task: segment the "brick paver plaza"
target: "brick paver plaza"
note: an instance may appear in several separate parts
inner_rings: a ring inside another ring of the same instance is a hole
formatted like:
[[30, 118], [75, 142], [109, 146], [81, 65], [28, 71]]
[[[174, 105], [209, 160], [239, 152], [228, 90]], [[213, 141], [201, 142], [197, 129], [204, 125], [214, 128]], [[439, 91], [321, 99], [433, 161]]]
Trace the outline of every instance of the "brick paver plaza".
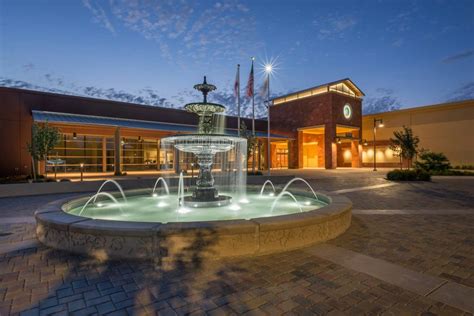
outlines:
[[238, 314], [261, 315], [380, 315], [471, 315], [474, 301], [474, 177], [454, 178], [436, 178], [430, 183], [403, 183], [366, 189], [362, 187], [386, 184], [382, 173], [349, 170], [327, 171], [288, 171], [279, 173], [290, 173], [309, 179], [314, 188], [329, 191], [356, 189], [343, 194], [354, 202], [352, 227], [343, 235], [325, 244], [273, 255], [212, 261], [201, 260], [198, 248], [192, 261], [182, 260], [160, 267], [157, 262], [129, 261], [101, 261], [49, 249], [35, 242], [34, 223], [31, 217], [37, 207], [68, 194], [0, 199], [0, 315], [18, 314], [25, 315], [155, 315], [223, 315]]

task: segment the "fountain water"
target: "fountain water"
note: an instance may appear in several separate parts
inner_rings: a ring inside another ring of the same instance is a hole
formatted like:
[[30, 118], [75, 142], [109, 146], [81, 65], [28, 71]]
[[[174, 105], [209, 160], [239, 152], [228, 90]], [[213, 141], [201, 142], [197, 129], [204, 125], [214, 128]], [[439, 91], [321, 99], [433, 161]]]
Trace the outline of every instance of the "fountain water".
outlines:
[[167, 196], [169, 196], [170, 193], [169, 188], [167, 183], [163, 177], [159, 177], [156, 181], [153, 188], [152, 192], [152, 196], [156, 197], [158, 195], [155, 192], [156, 188], [160, 181], [162, 183], [165, 190]]
[[[179, 135], [163, 138], [161, 143], [164, 150], [175, 151], [176, 155], [188, 154], [192, 154], [196, 160], [199, 168], [199, 173], [196, 182], [196, 186], [192, 194], [183, 197], [181, 204], [193, 208], [225, 206], [231, 204], [233, 198], [229, 195], [219, 194], [218, 190], [215, 184], [215, 179], [212, 174], [215, 161], [218, 160], [220, 164], [221, 174], [228, 172], [226, 176], [219, 176], [219, 179], [234, 187], [243, 190], [245, 183], [245, 177], [241, 176], [244, 171], [243, 165], [245, 161], [246, 143], [246, 139], [241, 137], [236, 137], [223, 134], [217, 134], [218, 130], [215, 122], [223, 120], [218, 118], [216, 114], [221, 113], [225, 110], [224, 106], [219, 104], [207, 102], [207, 94], [217, 88], [213, 84], [208, 84], [205, 76], [203, 83], [195, 85], [194, 88], [203, 94], [203, 102], [197, 102], [186, 104], [185, 109], [190, 112], [197, 114], [199, 118], [198, 129], [196, 134]], [[236, 183], [238, 178], [243, 183]]]
[[109, 193], [105, 192], [98, 192], [88, 199], [78, 214], [80, 217], [90, 202], [91, 202], [92, 200], [94, 205], [97, 198], [97, 197], [102, 196], [106, 197], [113, 201], [119, 208], [122, 214], [123, 212], [123, 211], [118, 201], [114, 196]]
[[295, 178], [294, 178], [287, 183], [282, 190], [282, 192], [285, 192], [289, 186], [293, 183], [297, 181], [300, 181], [306, 184], [306, 186], [310, 189], [314, 196], [316, 200], [319, 200], [317, 195], [312, 187], [306, 180], [302, 178], [297, 177]]
[[183, 205], [184, 193], [184, 180], [183, 173], [181, 170], [178, 183], [178, 209]]
[[273, 202], [271, 208], [272, 215], [275, 207], [282, 197], [286, 195], [291, 197], [295, 203], [298, 207], [301, 213], [302, 212], [303, 212], [301, 205], [298, 202], [296, 198], [293, 194], [288, 191], [282, 191], [276, 198]]
[[127, 202], [127, 199], [122, 188], [119, 183], [114, 180], [107, 180], [102, 183], [102, 184], [99, 188], [93, 200], [94, 205], [95, 204], [97, 197], [98, 193], [100, 193], [103, 188], [107, 183], [111, 183], [115, 185], [119, 190], [125, 202]]
[[260, 192], [260, 196], [262, 196], [265, 188], [267, 184], [270, 184], [273, 190], [273, 192], [269, 194], [271, 195], [269, 196], [274, 196], [274, 195], [276, 192], [275, 187], [271, 180], [266, 180], [262, 186]]

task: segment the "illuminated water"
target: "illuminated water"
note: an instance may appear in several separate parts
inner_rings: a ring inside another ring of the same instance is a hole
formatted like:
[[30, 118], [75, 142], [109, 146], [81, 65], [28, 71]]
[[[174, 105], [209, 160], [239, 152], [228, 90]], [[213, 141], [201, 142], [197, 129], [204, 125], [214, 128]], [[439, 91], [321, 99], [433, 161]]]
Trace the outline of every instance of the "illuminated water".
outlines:
[[[153, 222], [178, 222], [227, 220], [238, 219], [247, 219], [282, 215], [310, 211], [321, 207], [327, 204], [314, 198], [295, 194], [296, 202], [290, 196], [282, 196], [275, 204], [276, 194], [266, 192], [260, 196], [259, 192], [248, 192], [245, 198], [238, 198], [233, 192], [221, 192], [223, 194], [232, 196], [232, 204], [227, 206], [203, 208], [185, 207], [178, 206], [178, 197], [176, 192], [154, 196], [150, 195], [128, 196], [126, 202], [121, 198], [117, 197], [118, 204], [108, 199], [98, 199], [95, 204], [91, 203], [84, 210], [81, 216], [97, 219], [128, 221]], [[65, 211], [78, 216], [85, 202], [83, 202]]]

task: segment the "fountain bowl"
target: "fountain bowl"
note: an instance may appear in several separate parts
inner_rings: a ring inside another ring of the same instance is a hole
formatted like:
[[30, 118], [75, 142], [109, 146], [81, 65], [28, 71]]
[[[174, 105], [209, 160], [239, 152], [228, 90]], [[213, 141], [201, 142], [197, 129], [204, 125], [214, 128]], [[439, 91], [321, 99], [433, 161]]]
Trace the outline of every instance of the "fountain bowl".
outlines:
[[[62, 199], [49, 203], [35, 213], [36, 223], [36, 233], [39, 241], [49, 247], [98, 258], [102, 260], [120, 258], [148, 259], [171, 262], [177, 258], [191, 260], [197, 256], [208, 259], [214, 259], [238, 256], [255, 256], [291, 250], [326, 241], [337, 237], [347, 230], [351, 222], [352, 202], [344, 196], [317, 192], [318, 200], [323, 201], [325, 205], [313, 210], [283, 215], [242, 219], [180, 222], [145, 222], [97, 219], [74, 215], [67, 212], [73, 205], [86, 200], [90, 196], [77, 199]], [[313, 197], [313, 193], [297, 189], [291, 191], [299, 196]], [[127, 191], [127, 196], [140, 195], [145, 194], [144, 190]]]

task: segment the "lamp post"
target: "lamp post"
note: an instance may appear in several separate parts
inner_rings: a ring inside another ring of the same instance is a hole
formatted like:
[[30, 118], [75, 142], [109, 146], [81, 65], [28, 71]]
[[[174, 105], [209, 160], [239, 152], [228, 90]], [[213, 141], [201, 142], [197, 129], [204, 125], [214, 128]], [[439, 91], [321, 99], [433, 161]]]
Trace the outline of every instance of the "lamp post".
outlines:
[[270, 97], [270, 76], [272, 72], [273, 69], [272, 64], [269, 64], [265, 65], [265, 72], [267, 75], [267, 107], [267, 156], [268, 176], [272, 175], [271, 174], [271, 144], [270, 123], [270, 108], [271, 104]]
[[384, 126], [383, 121], [384, 120], [380, 119], [374, 118], [373, 123], [373, 140], [374, 160], [373, 171], [377, 171], [376, 166], [376, 133], [377, 127], [381, 127], [380, 128]]
[[83, 181], [83, 177], [84, 163], [80, 163], [80, 179], [81, 183]]

